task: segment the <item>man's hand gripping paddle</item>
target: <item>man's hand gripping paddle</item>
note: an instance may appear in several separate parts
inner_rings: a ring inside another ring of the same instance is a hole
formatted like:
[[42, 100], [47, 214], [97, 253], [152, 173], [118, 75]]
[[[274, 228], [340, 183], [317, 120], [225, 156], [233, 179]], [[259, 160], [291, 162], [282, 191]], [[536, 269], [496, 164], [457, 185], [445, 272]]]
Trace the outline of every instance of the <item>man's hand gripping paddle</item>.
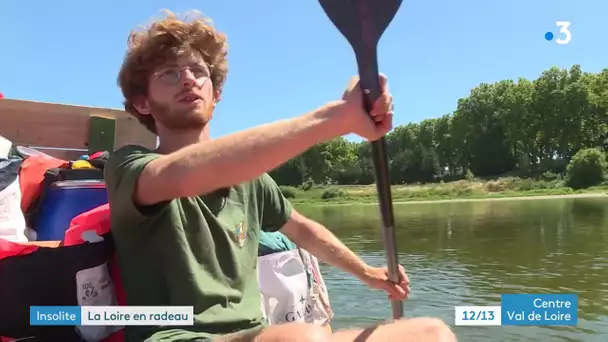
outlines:
[[[396, 14], [403, 0], [318, 0], [327, 15], [352, 46], [356, 57], [361, 87], [363, 91], [365, 109], [370, 112], [374, 103], [381, 96], [381, 87], [378, 75], [377, 45], [382, 35]], [[371, 143], [376, 175], [376, 181], [383, 227], [382, 232], [383, 241], [387, 254], [387, 263], [390, 280], [395, 283], [399, 283], [398, 263], [394, 229], [394, 222], [385, 137]], [[403, 315], [403, 306], [401, 301], [392, 301], [393, 319], [400, 319]]]

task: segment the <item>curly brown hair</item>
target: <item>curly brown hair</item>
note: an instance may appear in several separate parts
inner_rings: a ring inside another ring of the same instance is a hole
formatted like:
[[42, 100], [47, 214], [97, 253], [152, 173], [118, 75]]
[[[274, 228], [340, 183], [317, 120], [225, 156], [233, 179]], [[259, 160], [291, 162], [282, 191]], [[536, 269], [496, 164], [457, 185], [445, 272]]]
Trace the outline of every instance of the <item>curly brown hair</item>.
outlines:
[[228, 46], [225, 34], [219, 32], [214, 28], [210, 19], [202, 16], [198, 11], [189, 12], [182, 21], [176, 14], [169, 11], [163, 11], [166, 17], [153, 23], [139, 32], [135, 31], [131, 32], [128, 41], [128, 49], [118, 76], [118, 83], [125, 99], [124, 104], [125, 110], [137, 118], [147, 129], [156, 134], [156, 129], [153, 118], [149, 115], [141, 115], [133, 105], [133, 101], [137, 96], [147, 96], [149, 77], [154, 70], [168, 61], [172, 61], [185, 54], [199, 52], [210, 68], [214, 89], [220, 94], [227, 75], [228, 68], [226, 59]]

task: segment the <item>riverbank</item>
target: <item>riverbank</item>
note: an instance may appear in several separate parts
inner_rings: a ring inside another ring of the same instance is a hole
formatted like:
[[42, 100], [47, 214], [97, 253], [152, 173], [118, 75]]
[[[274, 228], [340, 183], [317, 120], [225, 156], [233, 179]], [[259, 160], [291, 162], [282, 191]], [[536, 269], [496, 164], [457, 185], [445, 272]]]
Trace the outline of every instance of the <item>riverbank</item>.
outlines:
[[[558, 195], [534, 195], [526, 196], [504, 197], [493, 197], [489, 196], [481, 198], [466, 198], [456, 199], [434, 200], [423, 200], [401, 201], [393, 201], [393, 204], [420, 204], [443, 203], [473, 202], [496, 201], [530, 200], [556, 199], [573, 198], [608, 198], [608, 193], [604, 192], [585, 192], [587, 193], [582, 193]], [[376, 202], [346, 202], [330, 201], [332, 202], [316, 203], [304, 203], [300, 202], [300, 204], [324, 206], [336, 206], [353, 204], [362, 205], [376, 205]]]
[[[402, 185], [392, 186], [392, 198], [394, 203], [426, 203], [430, 202], [500, 200], [505, 199], [549, 198], [554, 197], [599, 197], [608, 196], [608, 184], [579, 190], [575, 190], [564, 186], [560, 181], [537, 181], [528, 179], [510, 178], [488, 181], [469, 181], [463, 180], [455, 182], [418, 185]], [[282, 187], [283, 193], [295, 204], [307, 205], [370, 204], [377, 203], [377, 194], [375, 185], [358, 186], [354, 185], [341, 185], [339, 186], [324, 186], [314, 187], [307, 190], [291, 187]]]

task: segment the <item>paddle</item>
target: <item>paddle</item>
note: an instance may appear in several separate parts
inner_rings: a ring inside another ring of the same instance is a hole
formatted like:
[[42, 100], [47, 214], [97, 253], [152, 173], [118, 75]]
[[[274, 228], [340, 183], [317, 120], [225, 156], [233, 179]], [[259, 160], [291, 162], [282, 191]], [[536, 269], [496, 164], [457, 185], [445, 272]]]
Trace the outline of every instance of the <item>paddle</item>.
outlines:
[[[377, 54], [377, 45], [382, 35], [394, 17], [403, 0], [319, 0], [326, 14], [351, 45], [356, 57], [361, 87], [364, 94], [364, 106], [367, 111], [371, 111], [373, 104], [381, 95]], [[385, 137], [371, 143], [376, 176], [376, 182], [383, 226], [382, 233], [383, 241], [387, 256], [387, 263], [390, 281], [399, 283], [398, 263], [394, 229], [394, 222]], [[403, 315], [402, 301], [392, 301], [393, 319], [400, 319]]]

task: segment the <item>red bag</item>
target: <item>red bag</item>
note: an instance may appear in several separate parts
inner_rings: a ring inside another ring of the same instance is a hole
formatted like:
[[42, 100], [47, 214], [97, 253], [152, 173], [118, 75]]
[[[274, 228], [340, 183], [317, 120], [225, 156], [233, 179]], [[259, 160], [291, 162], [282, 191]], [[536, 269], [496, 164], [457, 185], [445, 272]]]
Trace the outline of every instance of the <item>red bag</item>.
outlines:
[[34, 154], [24, 159], [19, 174], [19, 179], [21, 194], [22, 194], [21, 207], [23, 213], [27, 212], [30, 206], [40, 195], [43, 187], [43, 183], [45, 172], [49, 169], [64, 167], [69, 162], [43, 154]]
[[38, 250], [41, 247], [34, 245], [21, 244], [2, 239], [0, 239], [0, 260], [4, 259], [4, 258], [21, 256], [30, 254]]

